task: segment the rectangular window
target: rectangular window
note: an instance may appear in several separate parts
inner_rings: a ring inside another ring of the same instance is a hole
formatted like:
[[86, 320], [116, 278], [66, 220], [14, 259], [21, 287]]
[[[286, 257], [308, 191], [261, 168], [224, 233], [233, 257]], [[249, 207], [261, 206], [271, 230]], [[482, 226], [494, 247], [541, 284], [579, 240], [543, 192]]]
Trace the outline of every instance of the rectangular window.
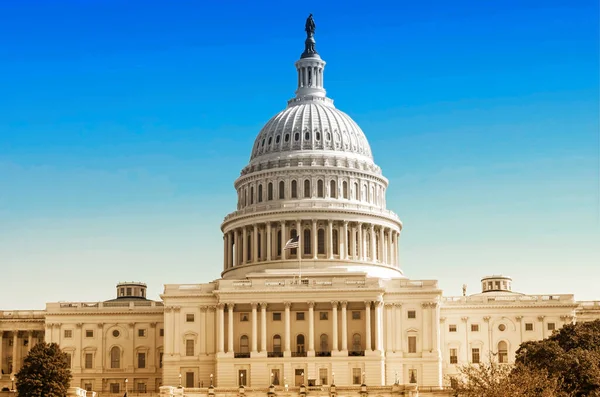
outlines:
[[72, 367], [72, 355], [69, 353], [67, 353], [67, 367], [70, 368]]
[[525, 330], [528, 331], [533, 331], [534, 327], [533, 328], [533, 323], [526, 323], [525, 326]]
[[319, 316], [320, 320], [328, 320], [328, 312], [320, 312]]
[[409, 310], [408, 309], [407, 314], [408, 319], [416, 319], [416, 311], [414, 310]]
[[162, 327], [159, 331], [159, 335], [160, 337], [164, 337], [164, 330]]
[[554, 331], [555, 329], [555, 323], [548, 323], [547, 325], [547, 329], [550, 331]]
[[127, 290], [127, 296], [132, 296], [132, 289], [131, 287], [127, 287], [126, 292]]
[[249, 320], [249, 313], [240, 313], [240, 322], [248, 322]]
[[118, 383], [111, 383], [110, 386], [110, 392], [114, 394], [119, 393], [120, 393], [120, 384]]
[[319, 370], [319, 374], [320, 384], [323, 385], [328, 385], [328, 372], [327, 368], [320, 368]]
[[480, 362], [480, 349], [478, 348], [472, 348], [472, 363], [477, 364], [481, 363]]
[[247, 370], [243, 369], [238, 371], [238, 386], [246, 386], [247, 384]]
[[451, 348], [450, 351], [450, 364], [456, 364], [458, 363], [457, 350], [456, 348]]
[[194, 372], [186, 372], [185, 383], [185, 387], [189, 388], [193, 388], [194, 386]]
[[408, 352], [411, 353], [416, 353], [417, 351], [417, 340], [416, 336], [409, 336], [408, 339]]
[[192, 313], [187, 313], [186, 316], [186, 322], [194, 322], [195, 318], [194, 314]]
[[457, 325], [453, 324], [450, 324], [449, 327], [449, 332], [457, 332]]
[[146, 353], [140, 353], [142, 352], [138, 353], [138, 368], [146, 368]]
[[138, 337], [146, 337], [146, 329], [138, 329]]
[[352, 320], [360, 320], [361, 318], [361, 312], [359, 311], [352, 311]]
[[190, 339], [186, 340], [186, 356], [194, 356], [194, 340], [188, 340]]
[[353, 368], [352, 371], [352, 380], [353, 384], [358, 385], [362, 384], [361, 383], [361, 368]]
[[273, 321], [281, 321], [281, 312], [273, 312], [272, 317]]
[[471, 324], [471, 332], [479, 332], [479, 324]]
[[85, 368], [88, 369], [92, 369], [93, 367], [93, 353], [86, 353], [85, 356]]
[[163, 354], [165, 353], [161, 352], [159, 354], [159, 368], [162, 368], [163, 366]]
[[417, 384], [417, 370], [415, 369], [409, 369], [408, 376], [409, 374], [409, 383]]
[[64, 338], [72, 338], [72, 330], [64, 330]]
[[279, 385], [280, 383], [280, 370], [278, 369], [273, 369], [271, 372], [271, 384], [275, 385]]
[[145, 393], [147, 392], [146, 385], [145, 383], [138, 383], [137, 385], [137, 389], [138, 393]]
[[302, 312], [296, 312], [296, 320], [299, 321], [304, 321], [304, 314], [306, 313]]
[[94, 331], [92, 330], [86, 330], [85, 333], [86, 338], [93, 338], [94, 336]]
[[91, 392], [93, 387], [92, 384], [93, 383], [84, 383], [84, 389], [89, 392]]

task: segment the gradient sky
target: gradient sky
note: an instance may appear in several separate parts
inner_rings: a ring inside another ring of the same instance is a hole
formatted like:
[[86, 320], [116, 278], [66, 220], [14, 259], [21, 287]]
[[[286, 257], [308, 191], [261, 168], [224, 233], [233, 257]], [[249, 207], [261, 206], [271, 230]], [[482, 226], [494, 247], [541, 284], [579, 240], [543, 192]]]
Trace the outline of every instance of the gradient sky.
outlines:
[[401, 264], [408, 278], [438, 280], [446, 295], [459, 295], [465, 282], [469, 293], [478, 292], [481, 276], [502, 273], [513, 277], [515, 290], [528, 293], [575, 293], [577, 299], [600, 299], [599, 132], [599, 78], [598, 1], [353, 1], [301, 2], [244, 1], [0, 0], [0, 309], [42, 309], [48, 301], [93, 301], [113, 298], [118, 281], [139, 280], [148, 283], [150, 297], [157, 299], [165, 283], [200, 283], [218, 278], [222, 269], [222, 237], [219, 227], [223, 217], [237, 207], [233, 182], [247, 162], [255, 136], [270, 117], [282, 110], [296, 88], [295, 62], [303, 50], [305, 17], [315, 14], [317, 49], [326, 62], [325, 86], [338, 107], [353, 117], [366, 133], [376, 160], [390, 181], [386, 203], [405, 223], [401, 239]]

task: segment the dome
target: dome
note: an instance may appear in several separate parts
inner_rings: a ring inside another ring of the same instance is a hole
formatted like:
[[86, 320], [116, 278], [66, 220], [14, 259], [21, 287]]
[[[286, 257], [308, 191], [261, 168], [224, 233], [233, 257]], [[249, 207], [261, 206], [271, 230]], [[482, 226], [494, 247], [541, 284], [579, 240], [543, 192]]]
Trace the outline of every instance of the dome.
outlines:
[[300, 101], [291, 100], [289, 106], [269, 120], [259, 133], [254, 143], [251, 157], [251, 161], [260, 158], [270, 157], [296, 151], [326, 151], [341, 152], [355, 156], [365, 157], [372, 161], [371, 149], [363, 132], [357, 124], [345, 113], [335, 108], [330, 101], [309, 101], [304, 98]]

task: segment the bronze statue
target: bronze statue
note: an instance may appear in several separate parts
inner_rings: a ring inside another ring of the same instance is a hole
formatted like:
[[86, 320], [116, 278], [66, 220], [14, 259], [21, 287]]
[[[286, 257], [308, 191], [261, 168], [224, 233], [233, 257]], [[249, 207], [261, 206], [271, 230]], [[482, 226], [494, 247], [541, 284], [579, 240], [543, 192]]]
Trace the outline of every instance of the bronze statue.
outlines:
[[307, 19], [306, 22], [305, 26], [305, 30], [307, 34], [309, 37], [314, 35], [315, 30], [315, 26], [316, 27], [311, 13]]

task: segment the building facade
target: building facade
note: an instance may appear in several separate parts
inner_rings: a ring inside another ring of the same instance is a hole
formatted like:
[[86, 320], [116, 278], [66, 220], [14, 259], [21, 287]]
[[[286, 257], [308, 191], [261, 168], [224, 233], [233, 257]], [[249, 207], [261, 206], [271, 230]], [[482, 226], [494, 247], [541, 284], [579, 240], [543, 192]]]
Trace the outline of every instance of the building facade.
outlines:
[[513, 363], [516, 350], [522, 341], [543, 339], [567, 323], [600, 319], [600, 303], [575, 301], [573, 295], [527, 295], [512, 291], [512, 279], [502, 276], [483, 277], [481, 293], [445, 298], [436, 280], [412, 280], [402, 273], [398, 259], [398, 243], [402, 228], [400, 218], [385, 206], [388, 181], [374, 161], [366, 135], [349, 116], [336, 108], [324, 89], [324, 62], [316, 51], [313, 17], [307, 19], [305, 48], [296, 64], [296, 95], [260, 131], [252, 147], [250, 160], [234, 184], [238, 196], [237, 208], [225, 218], [221, 228], [223, 235], [223, 270], [220, 278], [210, 283], [166, 285], [160, 301], [148, 301], [143, 283], [118, 283], [116, 298], [102, 302], [48, 303], [45, 311], [0, 312], [0, 388], [11, 388], [11, 380], [31, 346], [41, 340], [57, 343], [69, 354], [74, 386], [104, 394], [143, 393], [178, 393], [178, 386], [187, 389], [186, 394], [205, 394], [212, 390], [232, 390], [242, 386], [251, 390], [315, 388], [322, 391], [335, 385], [349, 395], [359, 394], [364, 386], [379, 388], [378, 394], [413, 393], [415, 384], [422, 390], [442, 388], [460, 365], [496, 360], [503, 363]]

